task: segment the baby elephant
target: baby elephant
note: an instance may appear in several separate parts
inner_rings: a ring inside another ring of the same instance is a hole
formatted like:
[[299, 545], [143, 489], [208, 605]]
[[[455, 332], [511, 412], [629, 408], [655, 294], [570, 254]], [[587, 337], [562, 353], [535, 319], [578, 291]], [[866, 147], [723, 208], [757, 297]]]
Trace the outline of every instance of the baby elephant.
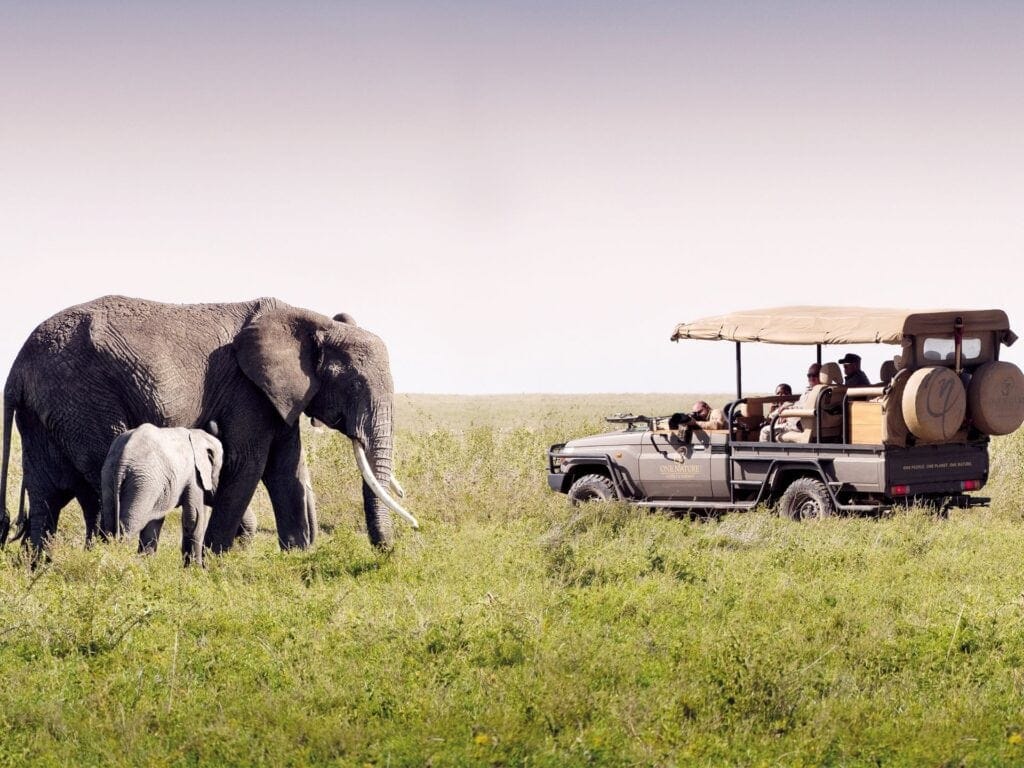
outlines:
[[[182, 507], [182, 551], [185, 564], [202, 563], [203, 544], [209, 516], [204, 503], [212, 503], [223, 462], [223, 447], [216, 437], [201, 429], [159, 428], [149, 423], [118, 436], [111, 445], [102, 472], [102, 528], [105, 534], [139, 535], [139, 552], [151, 552], [156, 550], [160, 532], [167, 511], [177, 506]], [[211, 422], [211, 431], [216, 431], [216, 425]]]

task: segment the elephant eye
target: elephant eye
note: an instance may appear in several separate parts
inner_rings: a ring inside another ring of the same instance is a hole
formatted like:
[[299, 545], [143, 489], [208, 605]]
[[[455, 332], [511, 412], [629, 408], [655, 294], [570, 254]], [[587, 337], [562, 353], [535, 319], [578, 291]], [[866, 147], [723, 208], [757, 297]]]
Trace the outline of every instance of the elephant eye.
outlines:
[[357, 396], [362, 394], [366, 388], [365, 380], [360, 376], [358, 377], [354, 377], [348, 387], [349, 396]]

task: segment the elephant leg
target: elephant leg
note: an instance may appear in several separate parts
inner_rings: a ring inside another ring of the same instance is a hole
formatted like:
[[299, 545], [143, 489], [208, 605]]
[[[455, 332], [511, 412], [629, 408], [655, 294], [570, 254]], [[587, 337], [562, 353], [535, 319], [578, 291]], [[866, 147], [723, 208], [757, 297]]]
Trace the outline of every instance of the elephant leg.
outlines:
[[259, 482], [262, 471], [262, 465], [244, 465], [231, 474], [223, 471], [216, 495], [216, 502], [210, 515], [205, 537], [205, 546], [217, 555], [231, 547], [246, 517], [249, 504]]
[[238, 539], [244, 546], [251, 542], [255, 538], [258, 527], [258, 521], [255, 512], [249, 507], [244, 513], [236, 535]]
[[309, 484], [309, 474], [302, 450], [299, 430], [298, 426], [272, 445], [263, 478], [273, 506], [280, 545], [283, 550], [298, 548], [305, 549], [314, 542], [317, 527], [315, 503]]
[[75, 491], [82, 486], [83, 481], [61, 449], [45, 430], [31, 409], [24, 409], [17, 413], [18, 430], [22, 437], [22, 458], [24, 490], [28, 498], [28, 518], [25, 522], [25, 539], [37, 553], [56, 532], [61, 509], [75, 497]]
[[204, 540], [209, 517], [203, 502], [202, 492], [198, 489], [189, 489], [182, 499], [182, 553], [184, 565], [198, 564], [202, 566]]
[[149, 522], [142, 528], [139, 534], [139, 547], [138, 552], [141, 554], [152, 554], [156, 552], [162, 527], [164, 522], [164, 518], [160, 517]]
[[102, 505], [101, 494], [87, 484], [82, 484], [76, 491], [75, 496], [82, 508], [85, 524], [85, 546], [90, 549], [94, 535], [99, 535], [101, 539], [105, 540], [105, 536], [100, 532], [99, 522]]
[[73, 497], [73, 493], [69, 491], [62, 491], [55, 489], [43, 490], [31, 488], [27, 488], [29, 508], [28, 517], [28, 531], [27, 540], [33, 551], [33, 564], [37, 561], [38, 556], [44, 547], [48, 545], [56, 533], [60, 511]]

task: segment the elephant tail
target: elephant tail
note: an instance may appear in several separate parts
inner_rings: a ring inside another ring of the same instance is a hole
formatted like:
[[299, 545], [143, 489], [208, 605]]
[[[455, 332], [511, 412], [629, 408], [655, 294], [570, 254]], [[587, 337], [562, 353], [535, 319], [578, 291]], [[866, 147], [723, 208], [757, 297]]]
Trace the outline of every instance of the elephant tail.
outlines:
[[109, 522], [110, 528], [114, 536], [120, 537], [122, 532], [121, 519], [122, 497], [126, 490], [125, 485], [125, 470], [119, 470], [118, 475], [113, 487], [112, 510], [112, 518]]
[[[15, 406], [12, 394], [9, 389], [5, 391], [4, 400], [2, 467], [0, 471], [0, 547], [6, 544], [10, 527], [10, 518], [7, 506], [7, 484]], [[19, 513], [19, 523], [21, 518]]]

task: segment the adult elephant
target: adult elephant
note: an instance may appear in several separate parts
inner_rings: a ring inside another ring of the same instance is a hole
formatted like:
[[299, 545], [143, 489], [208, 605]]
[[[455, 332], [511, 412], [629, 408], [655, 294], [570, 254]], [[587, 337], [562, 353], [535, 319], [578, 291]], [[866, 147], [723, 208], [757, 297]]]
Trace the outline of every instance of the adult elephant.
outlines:
[[261, 478], [272, 502], [280, 546], [284, 549], [309, 547], [316, 535], [316, 510], [300, 442], [299, 417], [303, 412], [352, 438], [363, 479], [363, 501], [370, 542], [386, 549], [393, 544], [393, 524], [388, 508], [416, 523], [383, 487], [392, 483], [393, 386], [385, 344], [343, 314], [334, 319], [269, 298], [239, 303], [175, 305], [109, 295], [59, 312], [34, 329], [15, 360], [5, 386], [3, 462], [0, 478], [0, 544], [6, 540], [9, 526], [6, 497], [12, 418], [22, 437], [25, 492], [28, 498], [27, 535], [37, 550], [55, 531], [60, 510], [75, 497], [85, 513], [87, 542], [96, 532], [101, 503], [101, 473], [108, 449], [116, 436], [143, 423], [175, 427], [194, 427], [217, 421], [224, 450], [224, 463], [205, 542], [215, 553], [229, 548], [238, 532], [255, 527], [245, 511]]

